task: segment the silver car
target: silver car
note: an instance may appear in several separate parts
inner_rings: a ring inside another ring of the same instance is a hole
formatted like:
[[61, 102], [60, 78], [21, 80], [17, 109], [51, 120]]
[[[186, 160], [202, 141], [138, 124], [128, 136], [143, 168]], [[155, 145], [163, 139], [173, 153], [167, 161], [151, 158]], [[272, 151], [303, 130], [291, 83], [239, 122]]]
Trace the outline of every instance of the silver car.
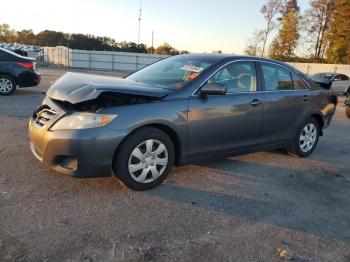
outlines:
[[330, 73], [319, 73], [312, 76], [311, 79], [325, 87], [339, 94], [350, 95], [350, 78], [344, 74]]

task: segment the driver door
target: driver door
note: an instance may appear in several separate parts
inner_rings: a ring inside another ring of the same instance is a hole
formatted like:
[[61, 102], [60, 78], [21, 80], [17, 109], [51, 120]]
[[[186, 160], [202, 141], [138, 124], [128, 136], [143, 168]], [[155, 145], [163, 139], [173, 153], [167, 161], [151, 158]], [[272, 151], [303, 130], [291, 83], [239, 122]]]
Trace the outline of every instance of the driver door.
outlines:
[[227, 86], [227, 93], [224, 95], [208, 95], [204, 97], [199, 95], [193, 95], [189, 100], [188, 127], [188, 150], [190, 159], [199, 157], [225, 153], [248, 148], [259, 143], [262, 123], [264, 97], [257, 84], [257, 76], [256, 63], [249, 61], [236, 61], [226, 66], [214, 74], [206, 83], [219, 83]]

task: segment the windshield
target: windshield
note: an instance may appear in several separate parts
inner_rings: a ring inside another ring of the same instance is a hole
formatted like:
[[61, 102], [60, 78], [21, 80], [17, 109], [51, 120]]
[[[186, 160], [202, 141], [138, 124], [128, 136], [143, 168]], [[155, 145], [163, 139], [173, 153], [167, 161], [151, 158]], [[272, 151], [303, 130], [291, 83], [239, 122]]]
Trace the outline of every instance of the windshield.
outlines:
[[187, 84], [192, 81], [196, 78], [207, 68], [218, 61], [218, 59], [214, 59], [211, 57], [187, 56], [175, 56], [161, 61], [151, 65], [131, 75], [126, 78], [131, 80], [144, 83], [156, 87], [168, 89], [179, 89], [183, 87]]

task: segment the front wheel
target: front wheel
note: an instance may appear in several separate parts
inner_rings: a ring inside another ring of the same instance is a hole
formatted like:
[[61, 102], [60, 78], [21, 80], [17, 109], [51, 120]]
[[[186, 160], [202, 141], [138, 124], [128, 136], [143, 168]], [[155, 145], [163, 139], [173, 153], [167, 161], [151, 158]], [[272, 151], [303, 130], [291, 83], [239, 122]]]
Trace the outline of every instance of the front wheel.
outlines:
[[170, 173], [173, 167], [175, 156], [173, 143], [166, 133], [158, 129], [150, 127], [145, 127], [130, 135], [121, 145], [115, 157], [113, 169], [119, 179], [128, 187], [133, 190], [142, 191], [154, 188], [163, 182]]
[[320, 129], [318, 121], [315, 119], [310, 117], [305, 121], [299, 129], [292, 143], [288, 149], [287, 148], [288, 153], [295, 156], [302, 157], [307, 157], [312, 154], [312, 153], [315, 149], [318, 143], [320, 133]]

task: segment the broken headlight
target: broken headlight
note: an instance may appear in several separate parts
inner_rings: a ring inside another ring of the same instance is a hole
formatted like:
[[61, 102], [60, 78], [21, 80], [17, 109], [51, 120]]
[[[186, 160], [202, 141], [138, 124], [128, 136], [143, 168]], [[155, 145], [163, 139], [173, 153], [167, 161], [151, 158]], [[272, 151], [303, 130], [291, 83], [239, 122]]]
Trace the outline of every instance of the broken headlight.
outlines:
[[83, 113], [74, 113], [69, 115], [65, 116], [56, 122], [50, 130], [56, 131], [57, 130], [68, 130], [85, 129], [101, 127], [106, 125], [110, 123], [113, 119], [117, 117], [117, 115], [113, 114], [105, 114]]

